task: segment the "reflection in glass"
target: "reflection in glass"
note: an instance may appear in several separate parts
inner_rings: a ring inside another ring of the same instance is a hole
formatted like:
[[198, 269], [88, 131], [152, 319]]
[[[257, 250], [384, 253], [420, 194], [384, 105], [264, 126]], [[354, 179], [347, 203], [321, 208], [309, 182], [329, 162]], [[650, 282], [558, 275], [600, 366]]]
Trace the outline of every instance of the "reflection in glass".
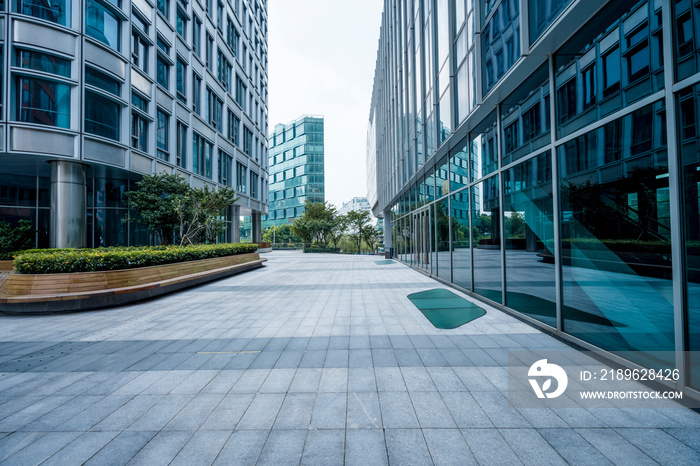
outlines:
[[95, 0], [86, 0], [86, 34], [91, 37], [105, 44], [118, 51], [120, 50], [119, 37], [120, 22], [116, 15]]
[[[674, 337], [668, 175], [665, 134], [657, 126], [666, 124], [665, 118], [645, 118], [634, 120], [635, 115], [626, 117], [624, 126], [644, 123], [650, 125], [625, 134], [622, 146], [622, 160], [611, 167], [601, 164], [604, 157], [602, 146], [564, 146], [559, 148], [562, 237], [563, 295], [564, 326], [567, 332], [604, 349], [612, 351], [635, 351], [638, 356], [637, 362], [648, 367], [673, 365], [674, 361], [659, 361], [644, 351], [674, 351]], [[643, 114], [663, 114], [663, 101], [642, 109]], [[644, 144], [634, 144], [635, 133], [644, 135]]]
[[531, 46], [572, 0], [529, 0], [529, 41]]
[[120, 104], [90, 91], [86, 91], [85, 96], [85, 132], [115, 140], [119, 139]]
[[25, 77], [18, 77], [16, 81], [17, 85], [17, 121], [68, 128], [70, 124], [70, 86], [47, 80]]
[[690, 370], [689, 385], [700, 389], [700, 209], [700, 143], [697, 125], [697, 113], [700, 109], [700, 86], [696, 86], [678, 95], [680, 112], [686, 114], [681, 116], [683, 126], [680, 131], [682, 174], [682, 184], [685, 236], [685, 259], [687, 282], [686, 294], [687, 292], [688, 337], [690, 356]]
[[494, 114], [493, 120], [488, 120], [485, 128], [479, 133], [472, 134], [471, 149], [471, 159], [476, 168], [477, 177], [484, 177], [498, 169], [498, 156], [497, 127]]
[[474, 291], [486, 298], [502, 304], [502, 292], [501, 259], [500, 253], [501, 247], [500, 224], [501, 218], [499, 202], [499, 183], [498, 174], [480, 183], [474, 187], [476, 191], [474, 196], [475, 204], [472, 211], [472, 233], [475, 246], [474, 253]]
[[551, 153], [546, 152], [512, 168], [504, 173], [504, 221], [506, 256], [506, 305], [556, 328], [556, 308], [554, 256], [552, 252], [554, 237], [551, 168]]
[[[17, 0], [17, 12], [23, 14], [32, 16], [44, 20], [53, 22], [63, 26], [70, 26], [70, 10], [71, 2], [64, 0]], [[0, 1], [0, 12], [3, 9]]]
[[468, 290], [472, 290], [471, 257], [471, 250], [469, 220], [469, 188], [468, 188], [451, 196], [451, 226], [452, 248], [452, 267], [453, 271], [452, 280], [453, 283]]
[[451, 155], [449, 162], [449, 177], [450, 181], [449, 186], [449, 190], [444, 193], [453, 192], [469, 184], [469, 159], [468, 148], [466, 144], [458, 146], [459, 150]]
[[451, 279], [450, 275], [451, 265], [449, 239], [450, 234], [449, 229], [449, 208], [448, 198], [439, 201], [435, 205], [436, 233], [437, 267], [437, 276], [448, 281]]

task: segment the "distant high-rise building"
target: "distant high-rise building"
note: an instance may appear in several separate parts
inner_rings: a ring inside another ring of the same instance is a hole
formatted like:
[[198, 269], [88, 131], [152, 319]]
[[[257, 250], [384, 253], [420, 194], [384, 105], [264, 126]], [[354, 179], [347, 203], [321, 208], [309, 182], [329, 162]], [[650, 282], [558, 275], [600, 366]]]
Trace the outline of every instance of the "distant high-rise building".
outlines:
[[351, 211], [367, 211], [373, 219], [375, 218], [372, 212], [367, 197], [353, 197], [350, 201], [344, 202], [340, 209], [338, 211], [338, 215], [345, 215]]
[[104, 0], [0, 1], [0, 220], [14, 223], [23, 218], [31, 221], [37, 231], [36, 246], [81, 247], [149, 244], [148, 231], [130, 216], [122, 195], [146, 174], [178, 173], [193, 186], [234, 186], [239, 200], [224, 213], [229, 225], [224, 241], [238, 240], [240, 215], [250, 217], [259, 236], [261, 215], [267, 212], [267, 0], [207, 1], [128, 1]]
[[324, 116], [311, 116], [305, 115], [285, 125], [278, 124], [268, 139], [270, 176], [269, 199], [270, 203], [269, 214], [263, 218], [263, 228], [285, 224], [291, 224], [293, 220], [303, 214], [305, 201], [325, 202], [324, 147]]
[[368, 130], [368, 198], [376, 216], [384, 216], [386, 243], [395, 258], [439, 280], [590, 349], [602, 350], [648, 368], [678, 371], [675, 383], [700, 398], [700, 50], [700, 11], [697, 1], [645, 0], [385, 0]]

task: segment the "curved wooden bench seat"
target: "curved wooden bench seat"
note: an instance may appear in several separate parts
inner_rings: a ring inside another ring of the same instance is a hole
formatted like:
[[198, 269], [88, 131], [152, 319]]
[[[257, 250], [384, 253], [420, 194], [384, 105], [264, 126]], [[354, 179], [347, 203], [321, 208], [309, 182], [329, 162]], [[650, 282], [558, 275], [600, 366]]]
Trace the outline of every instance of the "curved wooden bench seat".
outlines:
[[262, 266], [268, 259], [260, 259], [258, 252], [231, 256], [132, 269], [111, 271], [57, 274], [18, 274], [11, 272], [0, 289], [0, 311], [10, 314], [34, 314], [67, 312], [94, 309], [124, 304], [156, 296], [221, 278]]

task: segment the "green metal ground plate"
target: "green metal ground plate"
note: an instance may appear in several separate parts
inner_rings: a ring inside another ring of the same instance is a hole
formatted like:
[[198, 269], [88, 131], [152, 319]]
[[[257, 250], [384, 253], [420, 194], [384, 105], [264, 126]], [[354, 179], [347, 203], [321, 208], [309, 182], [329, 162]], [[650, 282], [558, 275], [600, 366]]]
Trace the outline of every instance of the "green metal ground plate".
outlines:
[[435, 289], [422, 292], [414, 293], [408, 296], [409, 300], [415, 305], [436, 328], [445, 329], [454, 329], [486, 314], [486, 311], [482, 308], [471, 302], [458, 296], [450, 291], [445, 289]]
[[391, 260], [382, 260], [378, 261], [375, 261], [375, 264], [378, 265], [390, 265], [395, 263], [395, 261]]

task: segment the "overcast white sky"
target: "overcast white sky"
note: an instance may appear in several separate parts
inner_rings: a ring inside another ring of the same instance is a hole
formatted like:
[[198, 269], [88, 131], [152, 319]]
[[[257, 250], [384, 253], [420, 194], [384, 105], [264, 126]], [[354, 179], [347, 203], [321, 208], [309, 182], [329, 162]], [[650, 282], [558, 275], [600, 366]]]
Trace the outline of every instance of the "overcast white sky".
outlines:
[[343, 202], [357, 196], [366, 196], [366, 136], [383, 3], [383, 0], [268, 0], [269, 92], [269, 129], [271, 133], [277, 123], [286, 124], [305, 114], [323, 115], [325, 119], [325, 183], [326, 199], [339, 208]]

